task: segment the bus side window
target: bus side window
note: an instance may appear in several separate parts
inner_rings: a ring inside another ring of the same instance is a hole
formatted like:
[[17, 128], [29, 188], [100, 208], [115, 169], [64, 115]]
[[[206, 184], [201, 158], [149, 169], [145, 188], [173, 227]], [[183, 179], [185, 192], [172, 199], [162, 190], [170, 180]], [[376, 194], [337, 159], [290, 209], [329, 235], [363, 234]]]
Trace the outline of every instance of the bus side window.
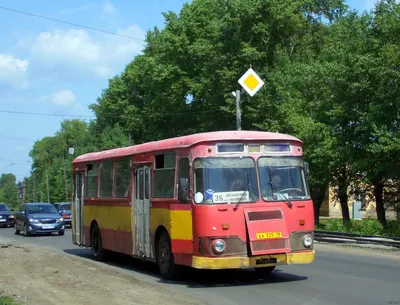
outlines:
[[131, 158], [129, 157], [127, 158], [117, 159], [116, 162], [115, 184], [115, 197], [118, 198], [126, 198], [130, 195], [129, 194], [131, 175]]
[[98, 168], [98, 164], [99, 163], [96, 162], [89, 164], [86, 165], [86, 198], [92, 198], [97, 197], [97, 184]]
[[188, 193], [190, 198], [190, 171], [189, 158], [186, 157], [184, 158], [179, 159], [178, 179], [178, 183], [180, 183], [181, 179], [182, 178], [187, 179], [188, 183]]
[[152, 196], [154, 198], [173, 198], [174, 196], [175, 175], [176, 157], [176, 152], [160, 154], [155, 155], [155, 161], [153, 173]]
[[105, 160], [101, 162], [100, 167], [100, 176], [99, 195], [101, 197], [112, 197], [113, 186], [114, 174], [114, 159], [108, 159], [110, 160]]

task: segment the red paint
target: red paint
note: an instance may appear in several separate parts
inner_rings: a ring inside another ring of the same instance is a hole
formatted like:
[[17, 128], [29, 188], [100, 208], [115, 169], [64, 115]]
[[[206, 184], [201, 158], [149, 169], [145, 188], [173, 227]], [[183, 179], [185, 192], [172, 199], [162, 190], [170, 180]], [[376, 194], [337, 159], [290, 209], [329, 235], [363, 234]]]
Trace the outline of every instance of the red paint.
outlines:
[[[293, 205], [292, 209], [288, 207], [286, 202], [261, 202], [249, 204], [240, 204], [238, 210], [234, 211], [234, 205], [225, 205], [227, 211], [220, 211], [222, 205], [201, 205], [193, 206], [193, 251], [194, 255], [200, 255], [199, 250], [199, 237], [232, 236], [238, 236], [242, 241], [246, 243], [252, 241], [256, 242], [256, 233], [271, 232], [282, 232], [284, 237], [288, 238], [291, 232], [303, 230], [314, 230], [313, 209], [312, 201], [302, 202], [291, 201]], [[279, 209], [282, 211], [283, 219], [273, 219], [253, 221], [249, 223], [246, 214], [250, 211], [271, 211]], [[252, 252], [257, 255], [271, 253], [290, 252], [290, 247], [285, 247], [278, 249], [268, 249], [267, 245], [257, 244], [257, 249], [264, 249]], [[298, 219], [305, 219], [305, 226], [300, 226]], [[228, 229], [223, 228], [223, 224], [230, 224]], [[297, 205], [304, 205], [307, 207], [298, 209]], [[250, 241], [247, 239], [247, 230], [250, 238]], [[276, 245], [280, 243], [275, 242]]]
[[171, 241], [172, 251], [173, 253], [177, 253], [192, 254], [193, 252], [193, 244], [192, 240], [184, 240], [172, 239]]
[[[133, 251], [132, 232], [115, 230], [111, 229], [100, 228], [102, 238], [103, 248], [106, 249], [126, 254], [132, 255]], [[85, 245], [86, 247], [90, 247], [90, 228], [87, 226], [84, 227]]]
[[97, 206], [116, 207], [126, 207], [130, 206], [130, 202], [129, 199], [123, 200], [117, 199], [119, 200], [113, 200], [101, 198], [94, 199], [90, 198], [92, 199], [84, 199], [84, 205], [87, 206]]
[[250, 221], [247, 213], [254, 212], [275, 211], [277, 210], [282, 210], [278, 207], [264, 206], [262, 207], [245, 207], [244, 212], [251, 250], [253, 255], [259, 255], [275, 253], [281, 253], [290, 252], [288, 245], [284, 247], [274, 247], [269, 249], [257, 250], [253, 248], [253, 243], [258, 243], [262, 242], [267, 243], [272, 239], [265, 239], [261, 240], [256, 237], [257, 233], [276, 232], [282, 233], [282, 238], [276, 238], [289, 240], [289, 234], [286, 223], [285, 219], [267, 219]]
[[133, 251], [132, 232], [107, 229], [100, 229], [103, 241], [103, 248], [106, 249], [125, 254], [132, 255]]
[[[201, 133], [161, 140], [127, 147], [112, 149], [100, 152], [89, 153], [79, 156], [73, 160], [73, 164], [84, 162], [89, 162], [93, 161], [126, 156], [135, 155], [135, 160], [145, 160], [148, 162], [147, 156], [141, 156], [147, 153], [151, 153], [159, 151], [173, 151], [179, 148], [186, 148], [202, 142], [228, 141], [232, 140], [237, 141], [254, 141], [258, 143], [261, 142], [289, 142], [293, 144], [297, 143], [299, 147], [303, 142], [295, 137], [289, 135], [271, 132], [253, 131], [221, 131]], [[207, 151], [208, 147], [204, 149], [204, 154], [209, 154]], [[296, 154], [297, 149], [292, 153]], [[297, 152], [297, 154], [301, 154], [301, 152]]]
[[189, 203], [176, 203], [177, 201], [172, 199], [166, 200], [162, 200], [164, 201], [157, 199], [158, 200], [152, 199], [151, 200], [151, 207], [154, 208], [162, 209], [179, 210], [190, 210], [192, 209], [192, 205]]
[[174, 262], [179, 265], [190, 266], [192, 266], [192, 256], [191, 254], [187, 254], [175, 253], [174, 256]]

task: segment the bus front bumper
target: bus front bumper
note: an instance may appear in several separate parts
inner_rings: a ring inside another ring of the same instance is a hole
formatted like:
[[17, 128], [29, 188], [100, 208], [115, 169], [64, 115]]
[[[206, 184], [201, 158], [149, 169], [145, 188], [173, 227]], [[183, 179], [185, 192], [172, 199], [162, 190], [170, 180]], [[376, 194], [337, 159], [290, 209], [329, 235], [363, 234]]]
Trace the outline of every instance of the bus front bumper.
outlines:
[[[208, 257], [192, 256], [192, 267], [198, 269], [236, 269], [255, 268], [273, 266], [281, 265], [300, 264], [309, 264], [313, 262], [315, 257], [315, 250], [310, 251], [297, 252], [282, 254], [266, 255], [250, 257]], [[263, 262], [272, 260], [276, 258], [276, 263], [263, 263]]]

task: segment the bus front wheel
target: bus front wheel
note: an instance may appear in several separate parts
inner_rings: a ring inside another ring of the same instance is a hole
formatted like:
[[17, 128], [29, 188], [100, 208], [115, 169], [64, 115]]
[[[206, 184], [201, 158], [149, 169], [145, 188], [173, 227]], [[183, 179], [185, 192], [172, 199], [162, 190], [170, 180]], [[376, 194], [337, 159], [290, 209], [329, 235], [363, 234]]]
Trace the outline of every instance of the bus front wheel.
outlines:
[[176, 277], [178, 272], [178, 266], [174, 264], [174, 259], [173, 254], [171, 248], [171, 242], [168, 233], [164, 231], [160, 236], [157, 243], [157, 263], [162, 277], [167, 280], [170, 280]]

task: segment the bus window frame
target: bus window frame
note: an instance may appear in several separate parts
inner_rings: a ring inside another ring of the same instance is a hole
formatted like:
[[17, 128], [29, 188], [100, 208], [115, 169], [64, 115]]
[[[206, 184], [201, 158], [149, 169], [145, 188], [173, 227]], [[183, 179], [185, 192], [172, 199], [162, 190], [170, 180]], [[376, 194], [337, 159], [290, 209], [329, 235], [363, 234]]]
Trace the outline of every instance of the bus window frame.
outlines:
[[[116, 158], [105, 158], [107, 159], [103, 159], [99, 162], [98, 181], [97, 189], [98, 193], [98, 198], [109, 199], [115, 198], [114, 195], [114, 190], [115, 178], [114, 180], [115, 172]], [[101, 183], [100, 185], [101, 179], [101, 171], [102, 167], [100, 166], [104, 163], [102, 162], [109, 162], [107, 161], [112, 161], [113, 163], [113, 169], [112, 180], [111, 195], [109, 196], [100, 196], [100, 191]]]
[[[150, 198], [153, 199], [176, 199], [177, 197], [176, 185], [177, 173], [178, 155], [179, 155], [177, 150], [167, 150], [165, 151], [161, 151], [154, 153], [150, 176], [151, 177], [150, 194]], [[162, 171], [171, 170], [173, 169], [174, 171], [173, 192], [172, 196], [170, 197], [161, 196], [159, 197], [155, 197], [154, 194], [155, 181], [156, 181], [155, 177], [156, 171]], [[157, 156], [162, 155], [168, 155], [166, 154], [172, 155], [170, 154], [174, 154], [175, 158], [174, 159], [174, 167], [168, 168], [156, 168], [156, 160]]]

